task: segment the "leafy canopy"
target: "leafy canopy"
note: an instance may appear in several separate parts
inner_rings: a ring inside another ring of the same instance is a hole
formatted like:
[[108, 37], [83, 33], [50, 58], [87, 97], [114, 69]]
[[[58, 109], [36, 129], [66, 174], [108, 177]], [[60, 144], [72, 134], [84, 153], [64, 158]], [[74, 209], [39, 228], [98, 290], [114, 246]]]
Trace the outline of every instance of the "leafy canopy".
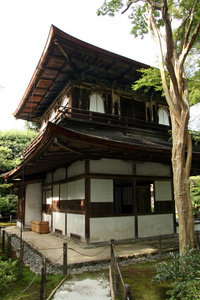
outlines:
[[4, 173], [9, 171], [15, 167], [21, 162], [21, 158], [23, 154], [23, 152], [27, 145], [36, 137], [37, 133], [33, 131], [26, 131], [10, 130], [8, 131], [0, 131], [0, 174]]
[[[177, 53], [177, 60], [181, 55], [185, 55], [185, 50], [190, 41], [194, 38], [193, 34], [197, 25], [198, 25], [200, 18], [200, 1], [196, 0], [169, 0], [166, 5], [165, 0], [129, 0], [128, 2], [123, 0], [115, 0], [107, 1], [105, 0], [101, 8], [97, 11], [97, 15], [106, 15], [113, 16], [120, 11], [122, 13], [129, 12], [128, 17], [130, 18], [132, 25], [131, 33], [136, 37], [140, 36], [142, 39], [146, 34], [150, 34], [156, 41], [156, 32], [154, 24], [160, 31], [161, 39], [165, 41], [162, 46], [165, 45], [167, 39], [167, 35], [163, 28], [164, 28], [164, 23], [162, 13], [163, 6], [167, 7], [167, 10], [169, 17], [168, 21], [173, 30], [172, 34], [173, 36], [173, 45], [174, 49]], [[200, 84], [199, 80], [200, 76], [200, 36], [199, 32], [194, 41], [185, 65], [184, 75], [189, 79], [188, 82], [190, 97], [190, 105], [197, 104], [200, 100]], [[136, 90], [145, 87], [145, 91], [153, 90], [153, 84], [155, 84], [155, 91], [163, 91], [162, 86], [161, 78], [158, 70], [151, 69], [149, 70], [141, 70], [142, 74], [141, 80], [137, 81], [133, 88]], [[194, 17], [191, 23], [191, 16], [195, 16]], [[167, 75], [167, 81], [169, 78], [167, 73]], [[158, 79], [157, 81], [156, 75], [158, 75]]]

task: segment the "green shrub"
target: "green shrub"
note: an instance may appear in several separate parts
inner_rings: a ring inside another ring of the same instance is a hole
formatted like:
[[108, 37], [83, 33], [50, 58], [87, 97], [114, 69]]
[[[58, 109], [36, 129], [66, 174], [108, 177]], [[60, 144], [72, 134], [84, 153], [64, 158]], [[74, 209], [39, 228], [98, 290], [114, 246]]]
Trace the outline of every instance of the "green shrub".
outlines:
[[190, 177], [190, 194], [192, 202], [193, 208], [193, 213], [195, 218], [196, 218], [200, 217], [200, 176], [192, 176], [194, 177]]
[[8, 283], [10, 283], [16, 280], [16, 278], [14, 274], [14, 269], [17, 262], [18, 261], [12, 261], [11, 259], [7, 260], [2, 260], [0, 256], [0, 293], [7, 289]]
[[165, 281], [172, 280], [172, 284], [173, 289], [168, 291], [167, 294], [171, 296], [169, 299], [179, 299], [183, 300], [192, 299], [200, 299], [200, 253], [196, 252], [192, 249], [186, 249], [185, 254], [176, 255], [171, 252], [171, 259], [168, 263], [165, 261], [158, 264], [155, 267], [157, 274], [153, 280], [159, 283], [163, 283]]
[[0, 217], [8, 216], [13, 215], [11, 216], [16, 217], [17, 213], [17, 203], [18, 199], [16, 195], [10, 194], [9, 194], [4, 197], [1, 197], [0, 195]]

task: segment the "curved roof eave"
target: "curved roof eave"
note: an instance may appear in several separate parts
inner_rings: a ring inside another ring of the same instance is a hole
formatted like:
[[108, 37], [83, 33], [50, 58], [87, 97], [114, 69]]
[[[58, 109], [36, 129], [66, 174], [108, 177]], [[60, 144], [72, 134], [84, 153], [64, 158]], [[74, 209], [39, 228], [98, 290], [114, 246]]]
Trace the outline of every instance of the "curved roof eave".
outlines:
[[[67, 128], [64, 128], [50, 122], [49, 122], [47, 126], [46, 130], [41, 139], [37, 142], [34, 145], [25, 157], [24, 161], [18, 166], [16, 168], [5, 174], [4, 178], [11, 179], [18, 177], [23, 171], [23, 166], [24, 162], [26, 167], [31, 164], [37, 164], [37, 158], [40, 157], [49, 151], [51, 145], [54, 144], [54, 138], [59, 137], [65, 138], [68, 141], [73, 143], [77, 141], [86, 148], [90, 145], [94, 145], [99, 149], [108, 149], [112, 150], [117, 149], [122, 152], [131, 151], [141, 151], [144, 147], [148, 151], [153, 151], [157, 153], [165, 153], [171, 155], [171, 147], [167, 146], [163, 147], [154, 147], [154, 146], [135, 143], [129, 143], [124, 141], [114, 140], [107, 138], [79, 132], [75, 130]], [[75, 155], [76, 159], [84, 157], [77, 152]], [[50, 160], [46, 166], [52, 165]], [[38, 170], [33, 173], [37, 175]], [[57, 155], [59, 156], [59, 152]]]
[[40, 79], [42, 72], [43, 66], [45, 66], [45, 62], [48, 56], [49, 55], [50, 55], [53, 50], [55, 40], [58, 38], [62, 39], [68, 42], [70, 42], [84, 49], [87, 49], [104, 56], [115, 60], [119, 62], [123, 62], [127, 64], [134, 65], [139, 68], [146, 68], [151, 67], [147, 65], [133, 60], [125, 57], [103, 49], [83, 41], [76, 38], [62, 31], [53, 25], [51, 25], [50, 31], [47, 40], [46, 44], [34, 73], [26, 90], [23, 97], [14, 113], [13, 114], [14, 117], [20, 119], [22, 113], [25, 106], [28, 101], [28, 97], [33, 90], [35, 86], [35, 83]]

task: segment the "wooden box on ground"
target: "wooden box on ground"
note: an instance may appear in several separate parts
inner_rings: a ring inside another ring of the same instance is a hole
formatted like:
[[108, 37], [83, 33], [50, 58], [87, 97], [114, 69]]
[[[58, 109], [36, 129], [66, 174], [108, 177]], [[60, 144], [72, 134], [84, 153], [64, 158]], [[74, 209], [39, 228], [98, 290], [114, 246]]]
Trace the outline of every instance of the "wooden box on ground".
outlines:
[[32, 221], [31, 224], [31, 230], [38, 233], [43, 234], [45, 234], [49, 232], [49, 222], [47, 221], [40, 221], [42, 222], [36, 221]]

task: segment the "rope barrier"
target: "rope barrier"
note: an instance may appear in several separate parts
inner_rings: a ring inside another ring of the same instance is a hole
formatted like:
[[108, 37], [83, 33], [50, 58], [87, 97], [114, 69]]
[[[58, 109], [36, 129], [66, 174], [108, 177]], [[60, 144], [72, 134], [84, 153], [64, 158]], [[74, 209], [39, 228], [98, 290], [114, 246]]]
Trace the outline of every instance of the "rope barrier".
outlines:
[[92, 257], [97, 256], [104, 252], [109, 246], [109, 243], [105, 248], [98, 253], [97, 254], [89, 255], [82, 253], [70, 247], [68, 247], [68, 249], [73, 251], [77, 253], [78, 254], [82, 255], [83, 256]]
[[[51, 266], [55, 265], [55, 264], [63, 255], [67, 250], [67, 249], [64, 251], [63, 252], [57, 260], [56, 260], [52, 263], [47, 263]], [[60, 249], [60, 248], [59, 247], [59, 249]]]
[[25, 290], [18, 295], [15, 299], [15, 300], [19, 298], [24, 292], [25, 294], [25, 292], [32, 284], [35, 280], [37, 278], [38, 274], [37, 273], [31, 282], [26, 288]]

